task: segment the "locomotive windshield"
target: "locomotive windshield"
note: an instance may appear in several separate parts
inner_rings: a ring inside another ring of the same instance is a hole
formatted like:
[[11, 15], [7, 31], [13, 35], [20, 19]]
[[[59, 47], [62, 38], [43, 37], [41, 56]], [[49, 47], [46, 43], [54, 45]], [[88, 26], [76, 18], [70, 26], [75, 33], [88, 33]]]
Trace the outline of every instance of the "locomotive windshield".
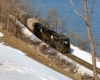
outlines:
[[70, 39], [68, 38], [64, 40], [63, 41], [65, 47], [71, 46], [70, 45]]

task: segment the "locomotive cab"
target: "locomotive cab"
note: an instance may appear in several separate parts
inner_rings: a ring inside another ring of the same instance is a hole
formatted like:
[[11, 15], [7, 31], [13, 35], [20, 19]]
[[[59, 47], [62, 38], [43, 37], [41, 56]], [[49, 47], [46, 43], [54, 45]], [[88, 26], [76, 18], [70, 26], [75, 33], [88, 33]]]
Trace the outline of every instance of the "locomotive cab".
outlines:
[[61, 35], [59, 41], [60, 39], [60, 47], [62, 52], [65, 53], [70, 53], [70, 39], [66, 37], [63, 35]]
[[68, 38], [64, 40], [63, 39], [64, 49], [65, 47], [65, 52], [70, 53], [70, 39]]

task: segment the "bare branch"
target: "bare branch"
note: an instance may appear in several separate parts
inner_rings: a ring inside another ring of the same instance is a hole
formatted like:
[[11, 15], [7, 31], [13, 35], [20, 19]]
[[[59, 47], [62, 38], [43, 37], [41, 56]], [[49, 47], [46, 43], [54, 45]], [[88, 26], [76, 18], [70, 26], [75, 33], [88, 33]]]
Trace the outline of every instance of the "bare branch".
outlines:
[[85, 17], [79, 13], [76, 9], [74, 5], [72, 0], [70, 0], [71, 3], [73, 8], [76, 13], [77, 14], [83, 18]]
[[90, 21], [88, 17], [88, 13], [87, 0], [84, 0], [84, 17], [86, 25], [88, 36], [90, 44], [91, 51], [92, 55], [92, 58], [93, 70], [95, 80], [98, 80], [97, 72], [96, 67], [96, 61], [95, 52], [95, 48], [93, 39], [91, 30]]
[[96, 0], [93, 0], [91, 9], [90, 16], [90, 22], [92, 17], [94, 7], [95, 1]]

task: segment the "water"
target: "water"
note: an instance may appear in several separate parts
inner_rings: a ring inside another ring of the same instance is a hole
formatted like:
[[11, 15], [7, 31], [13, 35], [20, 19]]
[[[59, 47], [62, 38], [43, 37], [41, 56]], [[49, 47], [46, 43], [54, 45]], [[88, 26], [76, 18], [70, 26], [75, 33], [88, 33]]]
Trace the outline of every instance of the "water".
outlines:
[[[85, 24], [84, 20], [75, 13], [70, 2], [70, 0], [27, 0], [31, 2], [32, 2], [35, 7], [36, 7], [41, 4], [42, 5], [41, 10], [41, 15], [45, 16], [48, 9], [53, 8], [57, 10], [57, 12], [61, 18], [66, 19], [67, 21], [66, 30], [68, 30], [73, 29], [76, 33], [80, 34], [83, 39], [88, 39], [87, 37], [87, 33]], [[98, 42], [100, 42], [100, 36], [99, 38], [100, 32], [100, 9], [99, 11], [100, 5], [99, 6], [100, 0], [95, 0], [95, 3], [93, 12], [91, 22], [91, 28], [93, 36], [93, 37], [95, 44]], [[78, 11], [79, 9], [82, 10], [83, 10], [83, 0], [73, 0], [74, 3]], [[88, 0], [88, 4], [89, 14], [90, 14], [92, 2], [92, 0]], [[100, 50], [99, 46], [96, 45], [96, 50], [98, 54], [99, 48]], [[82, 14], [83, 16], [83, 11]]]

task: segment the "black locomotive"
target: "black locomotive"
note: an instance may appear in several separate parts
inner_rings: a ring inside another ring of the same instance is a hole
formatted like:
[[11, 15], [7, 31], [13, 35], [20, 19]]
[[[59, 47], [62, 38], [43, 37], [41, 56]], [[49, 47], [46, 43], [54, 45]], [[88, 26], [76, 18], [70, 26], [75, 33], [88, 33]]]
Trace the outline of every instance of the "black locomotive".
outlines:
[[26, 26], [30, 29], [29, 30], [33, 31], [33, 32], [36, 36], [44, 41], [59, 51], [65, 54], [66, 53], [70, 53], [70, 39], [66, 37], [63, 35], [61, 35], [52, 30], [51, 30], [48, 28], [44, 26], [39, 22], [35, 19], [30, 17], [26, 14], [19, 13], [18, 15], [17, 13], [17, 18]]
[[54, 31], [49, 29], [50, 28], [48, 28], [37, 22], [35, 24], [34, 22], [33, 28], [34, 26], [33, 32], [35, 35], [50, 45], [55, 48], [59, 51], [65, 54], [66, 53], [70, 53], [70, 39], [64, 36], [65, 35], [60, 35]]

